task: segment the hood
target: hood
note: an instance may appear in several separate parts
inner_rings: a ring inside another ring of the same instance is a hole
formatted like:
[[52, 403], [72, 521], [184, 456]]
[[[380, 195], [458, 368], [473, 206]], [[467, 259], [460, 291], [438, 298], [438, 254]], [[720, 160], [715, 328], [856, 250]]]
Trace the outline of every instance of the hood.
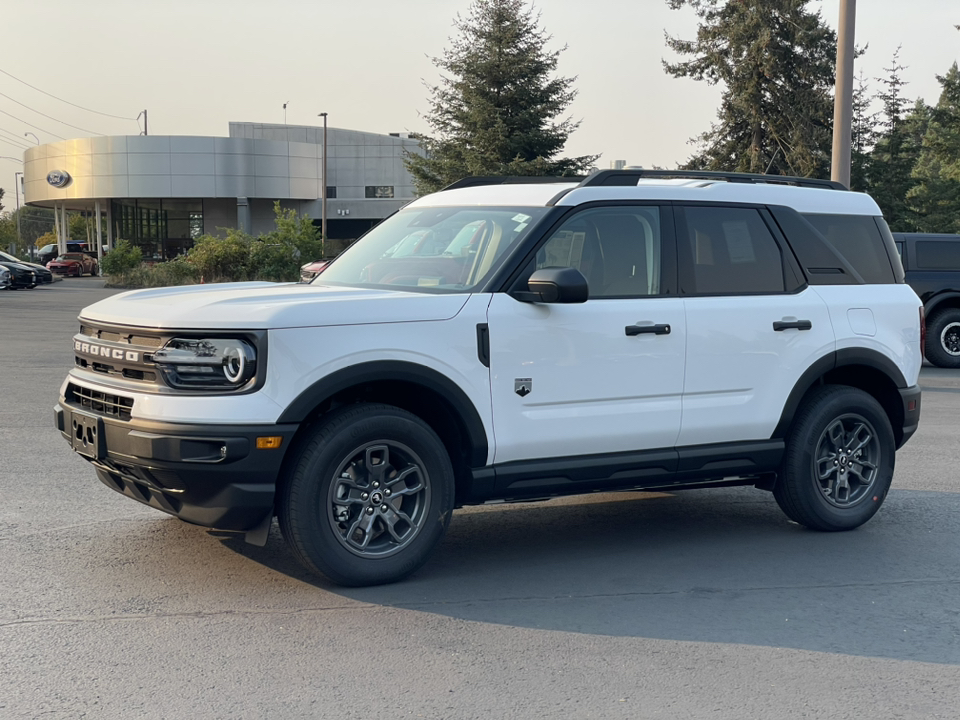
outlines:
[[467, 301], [468, 294], [434, 294], [297, 284], [251, 282], [148, 289], [118, 294], [87, 307], [81, 312], [81, 318], [95, 322], [161, 329], [267, 329], [444, 320], [454, 317]]

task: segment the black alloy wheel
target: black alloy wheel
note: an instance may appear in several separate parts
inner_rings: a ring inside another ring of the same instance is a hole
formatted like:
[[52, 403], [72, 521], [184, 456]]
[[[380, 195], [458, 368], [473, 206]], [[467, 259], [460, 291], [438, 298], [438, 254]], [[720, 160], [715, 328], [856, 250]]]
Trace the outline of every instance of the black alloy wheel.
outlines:
[[862, 390], [848, 386], [826, 385], [813, 390], [798, 412], [787, 438], [786, 450], [774, 491], [776, 501], [789, 518], [806, 527], [827, 531], [851, 530], [862, 525], [878, 511], [890, 489], [895, 465], [895, 442], [889, 418], [877, 400]]
[[277, 508], [281, 531], [295, 555], [308, 568], [342, 585], [359, 586], [397, 582], [422, 567], [441, 540], [451, 519], [454, 502], [454, 473], [447, 450], [434, 431], [421, 418], [399, 408], [378, 404], [363, 403], [347, 406], [322, 417], [294, 450], [285, 475], [279, 482]]

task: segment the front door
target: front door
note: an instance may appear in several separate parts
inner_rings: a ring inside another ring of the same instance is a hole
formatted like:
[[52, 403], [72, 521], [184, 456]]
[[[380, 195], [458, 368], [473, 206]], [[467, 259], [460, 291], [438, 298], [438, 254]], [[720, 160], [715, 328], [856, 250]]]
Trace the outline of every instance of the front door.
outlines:
[[676, 295], [675, 260], [671, 214], [654, 205], [628, 205], [592, 208], [576, 212], [549, 236], [525, 271], [522, 283], [536, 269], [544, 267], [575, 267], [588, 279], [589, 299], [583, 304], [553, 304], [520, 302], [506, 293], [493, 294], [488, 311], [492, 405], [495, 440], [495, 463], [674, 447], [680, 428], [686, 329], [683, 300]]

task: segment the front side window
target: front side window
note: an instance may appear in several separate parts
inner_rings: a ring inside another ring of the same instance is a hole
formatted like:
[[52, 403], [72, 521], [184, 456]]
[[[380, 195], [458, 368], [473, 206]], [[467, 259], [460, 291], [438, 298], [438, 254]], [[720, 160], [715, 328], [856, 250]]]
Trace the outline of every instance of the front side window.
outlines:
[[315, 284], [412, 289], [428, 292], [468, 292], [482, 284], [546, 213], [549, 208], [455, 207], [405, 209], [383, 221], [351, 246], [316, 278]]
[[782, 254], [776, 241], [757, 210], [752, 208], [714, 207], [681, 207], [678, 217], [681, 253], [682, 287], [685, 294], [742, 294], [779, 293], [785, 290]]
[[625, 206], [593, 209], [577, 213], [556, 230], [538, 252], [536, 258], [536, 269], [551, 267], [571, 267], [580, 271], [587, 280], [590, 298], [626, 298], [658, 295], [661, 291], [661, 230], [660, 211], [658, 207]]

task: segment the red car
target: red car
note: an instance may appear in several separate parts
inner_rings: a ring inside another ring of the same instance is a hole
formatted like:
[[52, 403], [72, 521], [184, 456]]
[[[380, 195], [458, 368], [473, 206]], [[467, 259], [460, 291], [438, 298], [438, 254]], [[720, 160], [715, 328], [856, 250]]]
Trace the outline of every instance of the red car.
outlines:
[[47, 263], [46, 267], [52, 272], [62, 275], [80, 277], [85, 274], [98, 275], [98, 265], [95, 259], [83, 253], [70, 253], [68, 252], [61, 255]]
[[303, 265], [300, 270], [300, 283], [309, 283], [323, 271], [331, 260], [319, 260]]

